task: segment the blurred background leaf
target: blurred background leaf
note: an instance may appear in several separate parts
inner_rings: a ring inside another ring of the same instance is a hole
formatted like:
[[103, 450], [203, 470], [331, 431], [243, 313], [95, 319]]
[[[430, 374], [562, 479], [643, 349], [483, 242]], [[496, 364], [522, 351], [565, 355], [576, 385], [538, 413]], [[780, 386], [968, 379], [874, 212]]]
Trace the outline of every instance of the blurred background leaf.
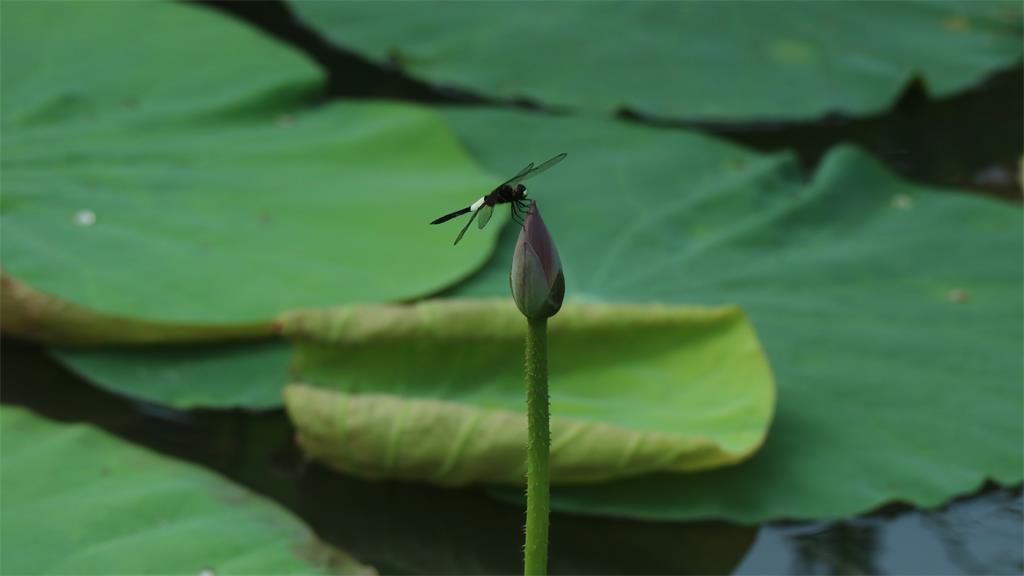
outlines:
[[[580, 301], [643, 301], [612, 291], [589, 294], [572, 270], [599, 270], [608, 278], [619, 278], [619, 270], [597, 263], [612, 249], [617, 257], [629, 259], [644, 267], [648, 254], [622, 254], [623, 247], [603, 244], [629, 217], [646, 218], [663, 212], [666, 204], [679, 205], [686, 215], [675, 217], [678, 222], [649, 226], [643, 220], [635, 225], [642, 232], [660, 237], [675, 250], [688, 250], [689, 235], [714, 233], [745, 215], [761, 211], [786, 198], [800, 182], [795, 160], [787, 156], [764, 156], [696, 133], [638, 128], [607, 121], [567, 123], [552, 119], [554, 130], [567, 129], [548, 146], [538, 137], [528, 152], [519, 144], [503, 144], [504, 138], [518, 140], [544, 120], [526, 124], [527, 116], [510, 114], [477, 115], [466, 109], [450, 109], [447, 118], [463, 128], [479, 123], [472, 135], [467, 131], [462, 142], [497, 174], [512, 174], [522, 168], [520, 159], [544, 159], [562, 150], [574, 150], [571, 157], [531, 185], [531, 193], [547, 210], [548, 202], [561, 200], [560, 210], [572, 207], [572, 218], [580, 225], [571, 232], [552, 228], [558, 246], [569, 245], [575, 259], [563, 263], [571, 283], [568, 299]], [[178, 407], [264, 407], [280, 404], [280, 387], [289, 380], [282, 346], [260, 345], [243, 352], [242, 346], [213, 349], [174, 347], [144, 352], [133, 349], [61, 349], [58, 357], [89, 380], [119, 392]], [[489, 266], [483, 278], [472, 278], [463, 292], [471, 293], [476, 285], [487, 284], [491, 295], [507, 296], [511, 251], [498, 257], [499, 264]], [[685, 270], [668, 270], [664, 273], [688, 276]], [[449, 236], [436, 244], [451, 249]], [[505, 241], [502, 250], [509, 250], [512, 245]], [[501, 228], [493, 222], [487, 231]], [[456, 231], [442, 228], [452, 236]], [[437, 358], [440, 367], [446, 359]], [[225, 367], [214, 367], [223, 360]]]
[[[472, 153], [497, 174], [510, 171], [508, 158], [543, 157], [551, 150], [573, 150], [572, 157], [533, 186], [559, 247], [572, 301], [740, 304], [748, 311], [762, 338], [779, 385], [778, 414], [762, 454], [733, 469], [692, 475], [655, 477], [611, 485], [555, 490], [554, 505], [576, 512], [665, 519], [721, 517], [748, 522], [781, 517], [828, 518], [863, 512], [896, 499], [930, 507], [978, 487], [986, 477], [1013, 484], [1021, 479], [1020, 365], [1021, 259], [1015, 232], [1023, 224], [1019, 208], [990, 200], [924, 188], [901, 181], [860, 152], [845, 147], [832, 153], [810, 182], [805, 182], [792, 157], [757, 155], [704, 136], [603, 121], [482, 110], [446, 109], [445, 114]], [[509, 227], [491, 264], [447, 297], [505, 296], [515, 230]], [[243, 386], [203, 377], [199, 366], [178, 358], [182, 380], [147, 397], [160, 398], [223, 385], [233, 391], [219, 397], [230, 405], [241, 401]], [[120, 389], [131, 391], [132, 380], [121, 379]]]
[[[323, 83], [319, 69], [299, 52], [269, 39], [249, 26], [206, 10], [169, 2], [130, 3], [125, 5], [68, 3], [54, 4], [26, 2], [6, 4], [3, 17], [0, 62], [4, 70], [2, 120], [7, 144], [23, 140], [8, 130], [68, 123], [84, 123], [100, 130], [138, 119], [171, 116], [184, 119], [205, 112], [223, 113], [247, 102], [293, 104], [299, 94], [309, 94]], [[15, 152], [4, 147], [5, 157]]]
[[281, 407], [282, 401], [282, 388], [289, 378], [289, 363], [293, 353], [290, 344], [274, 341], [182, 345], [136, 348], [105, 348], [101, 349], [65, 348], [50, 350], [52, 354], [72, 370], [91, 382], [127, 397], [139, 399], [180, 409], [242, 407], [255, 410]]
[[945, 96], [962, 90], [1021, 60], [1021, 8], [1018, 2], [666, 2], [598, 3], [561, 2], [521, 4], [484, 2], [386, 3], [363, 1], [331, 2], [288, 0], [299, 18], [338, 46], [360, 52], [376, 62], [388, 62], [418, 78], [503, 99], [526, 98], [545, 105], [613, 111], [621, 107], [646, 115], [724, 122], [812, 119], [831, 113], [866, 115], [888, 107], [911, 78], [921, 78], [931, 95]]
[[[780, 389], [776, 415], [766, 446], [749, 461], [723, 471], [627, 481], [604, 487], [559, 488], [553, 492], [553, 506], [577, 512], [666, 519], [724, 517], [749, 523], [775, 518], [832, 518], [863, 512], [894, 500], [935, 507], [955, 495], [977, 489], [987, 477], [1008, 484], [1020, 482], [1024, 468], [1024, 433], [1020, 319], [1024, 313], [1020, 207], [964, 194], [921, 187], [900, 180], [862, 152], [847, 147], [834, 150], [807, 184], [789, 164], [777, 158], [747, 159], [728, 171], [707, 173], [701, 170], [728, 162], [729, 149], [707, 145], [690, 154], [699, 136], [603, 121], [480, 110], [450, 110], [445, 112], [476, 157], [493, 167], [542, 147], [574, 150], [575, 155], [545, 177], [536, 195], [559, 247], [570, 297], [587, 300], [741, 305], [751, 317], [770, 359]], [[491, 264], [450, 297], [506, 295], [507, 275], [516, 233], [508, 229]]]
[[17, 408], [3, 407], [0, 426], [2, 430], [4, 507], [2, 521], [4, 551], [0, 565], [7, 574], [209, 573], [213, 574], [310, 572], [356, 574], [373, 572], [342, 553], [318, 541], [311, 531], [284, 509], [200, 468], [163, 457], [131, 445], [85, 425], [59, 425]]
[[259, 338], [273, 335], [273, 325], [266, 322], [214, 326], [201, 324], [170, 324], [136, 318], [100, 313], [37, 290], [0, 270], [0, 326], [5, 334], [47, 343], [80, 346], [210, 341]]
[[[224, 82], [236, 76], [253, 77], [262, 63], [270, 76], [316, 80], [309, 64], [286, 48], [248, 32], [223, 16], [184, 5], [114, 7], [75, 4], [52, 6], [18, 2], [5, 9], [3, 48], [5, 54], [44, 53], [48, 61], [19, 58], [5, 75], [3, 99], [14, 103], [4, 118], [3, 191], [4, 269], [33, 288], [101, 314], [163, 322], [218, 326], [268, 322], [278, 313], [292, 308], [414, 298], [453, 284], [486, 261], [497, 225], [460, 250], [451, 250], [451, 231], [425, 225], [438, 213], [467, 205], [493, 182], [462, 151], [440, 117], [427, 109], [395, 103], [349, 103], [313, 108], [264, 96], [263, 84], [244, 92], [254, 81]], [[141, 50], [99, 49], [89, 65], [112, 70], [163, 70], [128, 80], [84, 73], [75, 54], [86, 53], [105, 35], [117, 36], [116, 46], [144, 45]], [[181, 51], [181, 30], [194, 21], [199, 31]], [[180, 93], [207, 93], [205, 78], [213, 76], [212, 94], [198, 100], [178, 97]]]

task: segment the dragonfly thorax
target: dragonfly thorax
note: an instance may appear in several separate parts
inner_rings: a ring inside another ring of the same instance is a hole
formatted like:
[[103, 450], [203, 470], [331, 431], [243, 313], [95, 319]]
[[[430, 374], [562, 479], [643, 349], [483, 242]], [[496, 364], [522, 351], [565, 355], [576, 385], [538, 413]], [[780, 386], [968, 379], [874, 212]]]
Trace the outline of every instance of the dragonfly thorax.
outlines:
[[515, 188], [505, 185], [499, 187], [483, 198], [484, 203], [489, 206], [494, 206], [494, 205], [514, 202], [525, 199], [526, 195], [526, 187], [519, 183]]

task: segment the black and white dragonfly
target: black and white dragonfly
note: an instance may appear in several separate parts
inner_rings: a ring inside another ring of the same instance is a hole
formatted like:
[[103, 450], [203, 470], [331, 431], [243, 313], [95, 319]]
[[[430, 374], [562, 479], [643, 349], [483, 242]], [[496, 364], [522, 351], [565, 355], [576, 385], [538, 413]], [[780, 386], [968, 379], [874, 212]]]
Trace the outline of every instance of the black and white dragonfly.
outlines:
[[518, 173], [469, 206], [442, 216], [431, 222], [432, 225], [440, 224], [467, 213], [472, 213], [471, 217], [455, 239], [455, 245], [460, 241], [472, 222], [477, 218], [478, 228], [483, 229], [489, 221], [496, 205], [510, 203], [513, 220], [520, 224], [529, 206], [526, 201], [527, 190], [522, 181], [543, 172], [562, 161], [568, 154], [562, 153], [538, 165], [531, 163]]

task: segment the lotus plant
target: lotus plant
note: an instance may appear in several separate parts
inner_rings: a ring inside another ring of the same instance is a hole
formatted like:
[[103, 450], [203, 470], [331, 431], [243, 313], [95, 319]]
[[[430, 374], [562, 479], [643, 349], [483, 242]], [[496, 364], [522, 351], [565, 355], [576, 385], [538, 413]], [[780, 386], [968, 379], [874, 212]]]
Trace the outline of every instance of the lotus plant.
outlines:
[[534, 201], [531, 203], [516, 244], [510, 276], [511, 291], [517, 306], [527, 319], [528, 326], [525, 350], [528, 422], [527, 503], [526, 537], [524, 571], [526, 575], [547, 574], [547, 558], [549, 510], [549, 452], [550, 440], [547, 347], [547, 319], [557, 313], [561, 307], [565, 290], [564, 277], [558, 252]]

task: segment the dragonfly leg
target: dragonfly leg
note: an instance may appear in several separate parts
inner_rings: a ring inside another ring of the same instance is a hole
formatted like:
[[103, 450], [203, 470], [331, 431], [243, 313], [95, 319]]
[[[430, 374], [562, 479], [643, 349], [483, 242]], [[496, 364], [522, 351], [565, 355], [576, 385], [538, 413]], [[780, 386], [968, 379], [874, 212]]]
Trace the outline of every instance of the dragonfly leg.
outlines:
[[514, 202], [510, 204], [511, 212], [511, 216], [514, 222], [519, 223], [520, 223], [519, 217], [517, 210], [517, 204]]
[[515, 222], [520, 225], [521, 228], [525, 226], [525, 223], [523, 215], [524, 210], [522, 206], [519, 202], [512, 202], [511, 205], [512, 217]]

